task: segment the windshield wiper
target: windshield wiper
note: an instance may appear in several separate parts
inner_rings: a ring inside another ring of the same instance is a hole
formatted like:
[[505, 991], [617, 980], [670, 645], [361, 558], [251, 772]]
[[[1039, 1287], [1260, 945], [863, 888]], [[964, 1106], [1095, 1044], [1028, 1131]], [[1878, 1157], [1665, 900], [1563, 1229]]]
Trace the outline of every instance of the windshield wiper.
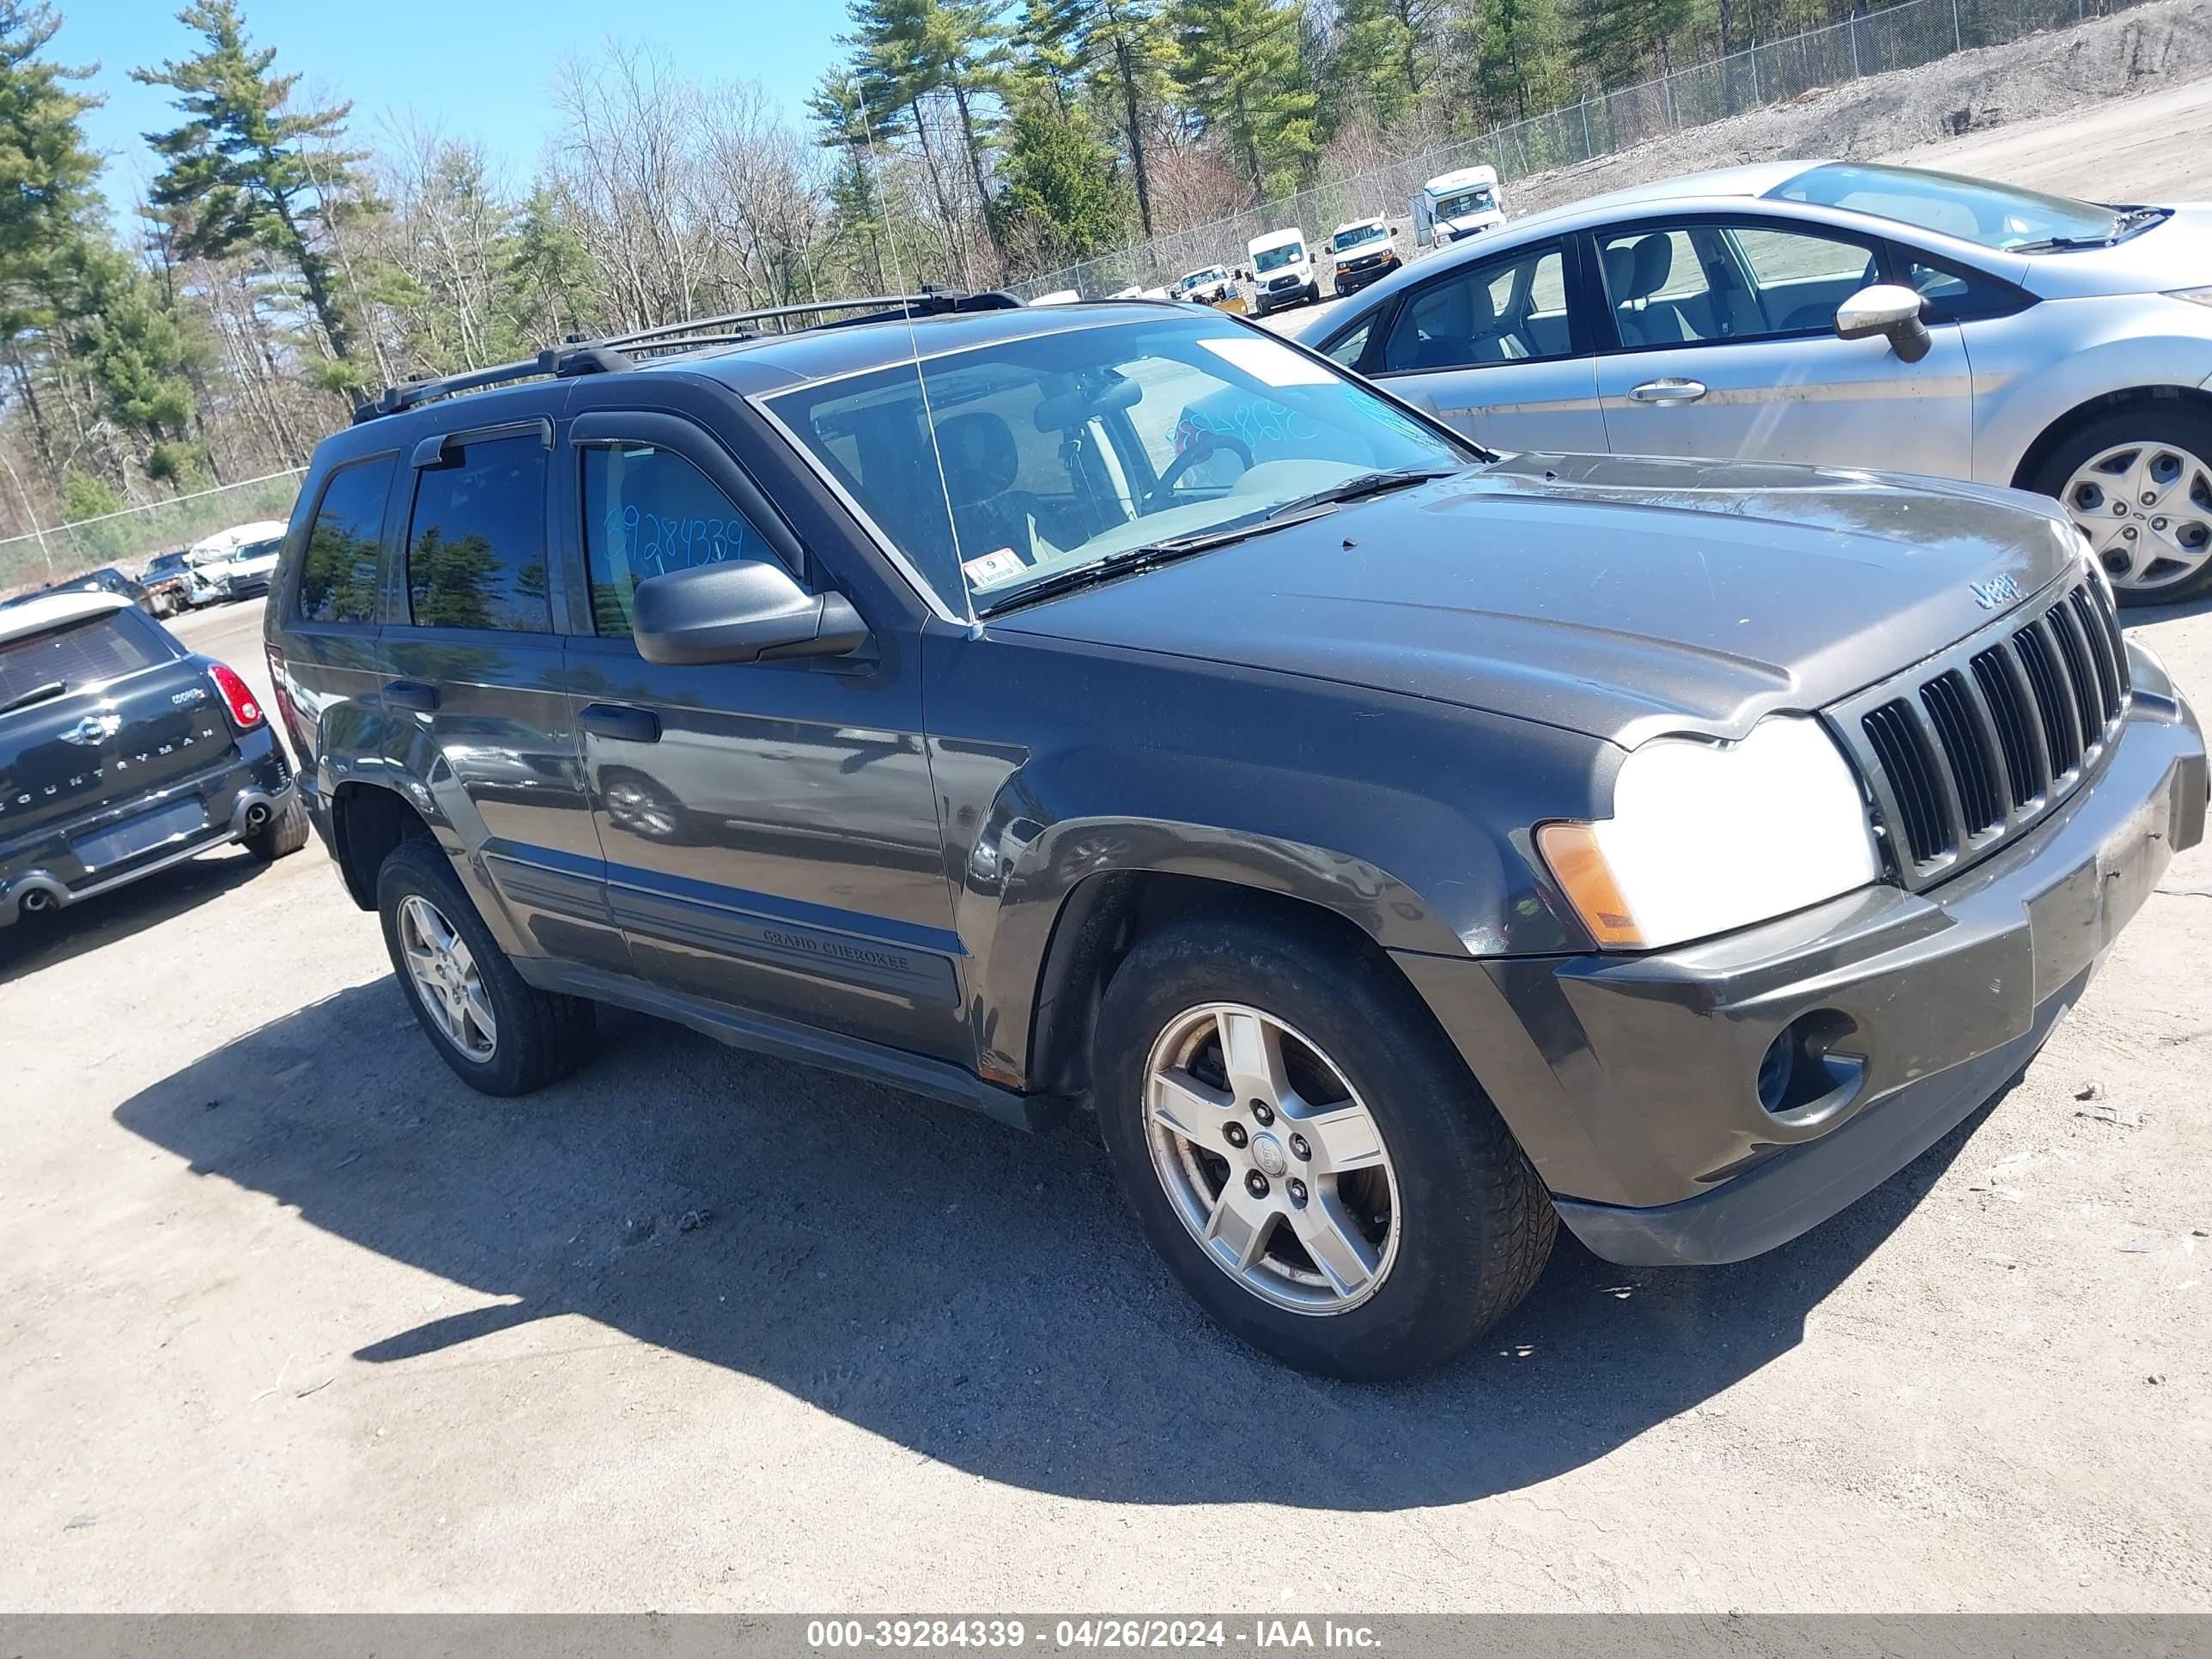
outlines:
[[1316, 507], [1340, 505], [1374, 495], [1431, 482], [1453, 475], [1461, 468], [1428, 466], [1370, 471], [1355, 475], [1328, 488], [1296, 498], [1269, 512], [1267, 520], [1274, 522]]
[[56, 679], [34, 687], [0, 705], [0, 714], [4, 714], [63, 694], [67, 690], [66, 681]]
[[1013, 592], [978, 614], [988, 616], [1104, 580], [1149, 569], [1184, 556], [1232, 544], [1334, 511], [1334, 502], [1322, 501], [1307, 503], [1295, 517], [1285, 516], [1289, 507], [1277, 509], [1258, 519], [1192, 535], [1138, 546], [1080, 565], [1053, 573]]
[[2015, 245], [2005, 251], [2012, 252], [2056, 252], [2111, 246], [2170, 216], [2170, 210], [2162, 207], [2146, 206], [2113, 210], [2115, 216], [2112, 228], [2102, 237], [2080, 237], [2057, 235]]

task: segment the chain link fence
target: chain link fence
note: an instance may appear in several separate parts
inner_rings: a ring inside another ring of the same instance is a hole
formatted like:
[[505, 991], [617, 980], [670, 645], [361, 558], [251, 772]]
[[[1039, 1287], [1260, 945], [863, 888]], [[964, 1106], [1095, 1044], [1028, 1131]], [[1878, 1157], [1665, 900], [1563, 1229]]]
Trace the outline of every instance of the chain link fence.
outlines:
[[1432, 178], [1459, 168], [1487, 164], [1506, 182], [1625, 150], [1664, 136], [1874, 75], [1925, 64], [1968, 48], [1994, 46], [2127, 9], [2140, 0], [1908, 0], [1902, 3], [1686, 68], [1344, 179], [1320, 185], [1226, 218], [1053, 271], [1016, 286], [1024, 299], [1070, 290], [1096, 299], [1129, 289], [1169, 287], [1183, 273], [1218, 264], [1233, 269], [1248, 262], [1248, 241], [1268, 232], [1299, 226], [1320, 246], [1337, 224], [1379, 214], [1403, 222], [1414, 192]]
[[0, 595], [44, 586], [111, 565], [135, 577], [155, 554], [184, 547], [235, 525], [289, 518], [304, 470], [292, 470], [0, 540]]

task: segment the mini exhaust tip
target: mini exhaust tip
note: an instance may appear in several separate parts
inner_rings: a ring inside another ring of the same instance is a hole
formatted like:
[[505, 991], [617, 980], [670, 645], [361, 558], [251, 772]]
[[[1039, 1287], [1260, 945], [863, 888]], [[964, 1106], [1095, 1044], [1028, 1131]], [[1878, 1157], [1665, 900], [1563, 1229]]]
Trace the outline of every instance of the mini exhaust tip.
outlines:
[[246, 825], [249, 832], [258, 831], [265, 827], [270, 819], [270, 809], [264, 804], [256, 803], [248, 807], [245, 817]]
[[27, 914], [42, 913], [53, 908], [52, 896], [43, 888], [33, 887], [25, 891], [19, 901], [21, 909]]

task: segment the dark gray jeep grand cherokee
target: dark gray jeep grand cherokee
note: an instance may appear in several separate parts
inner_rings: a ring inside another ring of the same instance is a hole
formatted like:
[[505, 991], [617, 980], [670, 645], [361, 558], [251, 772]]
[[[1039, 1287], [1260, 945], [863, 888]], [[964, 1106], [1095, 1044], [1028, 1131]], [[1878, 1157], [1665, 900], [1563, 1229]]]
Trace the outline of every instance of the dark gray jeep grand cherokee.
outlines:
[[2055, 506], [1990, 488], [1774, 466], [1487, 453], [1319, 358], [1217, 313], [1139, 302], [1044, 310], [936, 295], [845, 316], [717, 319], [386, 393], [316, 453], [269, 606], [268, 645], [313, 817], [360, 905], [378, 910], [404, 990], [453, 1070], [487, 1093], [534, 1090], [581, 1063], [599, 1000], [1034, 1124], [1087, 1101], [1144, 1229], [1189, 1290], [1229, 1329], [1295, 1365], [1392, 1378], [1461, 1351], [1532, 1285], [1561, 1219], [1600, 1255], [1627, 1264], [1720, 1263], [1774, 1247], [1849, 1204], [1988, 1100], [2025, 1066], [2177, 850], [2201, 838], [2208, 777], [2197, 724], [2154, 655], [2121, 636], [2104, 581]]

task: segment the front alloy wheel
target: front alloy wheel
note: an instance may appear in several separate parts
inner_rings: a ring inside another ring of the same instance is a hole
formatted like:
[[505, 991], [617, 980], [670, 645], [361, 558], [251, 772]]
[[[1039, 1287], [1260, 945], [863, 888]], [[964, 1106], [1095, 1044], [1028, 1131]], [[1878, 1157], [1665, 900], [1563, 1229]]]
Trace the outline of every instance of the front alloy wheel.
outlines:
[[2212, 465], [2186, 447], [2166, 442], [2141, 441], [2107, 446], [2075, 466], [2060, 496], [2074, 522], [2082, 530], [2116, 587], [2142, 592], [2178, 587], [2198, 574], [2212, 556]]
[[1207, 913], [1146, 932], [1116, 966], [1098, 1008], [1092, 1071], [1099, 1133], [1145, 1235], [1197, 1303], [1224, 1328], [1273, 1358], [1315, 1372], [1374, 1382], [1401, 1377], [1451, 1358], [1514, 1306], [1535, 1280], [1551, 1246], [1557, 1217], [1540, 1181], [1458, 1054], [1389, 958], [1358, 947], [1328, 924]]
[[1396, 1183], [1380, 1128], [1342, 1072], [1313, 1042], [1262, 1010], [1231, 1002], [1191, 1008], [1164, 1030], [1146, 1064], [1146, 1121], [1154, 1170], [1179, 1218], [1215, 1265], [1265, 1301], [1298, 1313], [1330, 1316], [1357, 1307], [1382, 1286], [1395, 1261], [1399, 1237]]

